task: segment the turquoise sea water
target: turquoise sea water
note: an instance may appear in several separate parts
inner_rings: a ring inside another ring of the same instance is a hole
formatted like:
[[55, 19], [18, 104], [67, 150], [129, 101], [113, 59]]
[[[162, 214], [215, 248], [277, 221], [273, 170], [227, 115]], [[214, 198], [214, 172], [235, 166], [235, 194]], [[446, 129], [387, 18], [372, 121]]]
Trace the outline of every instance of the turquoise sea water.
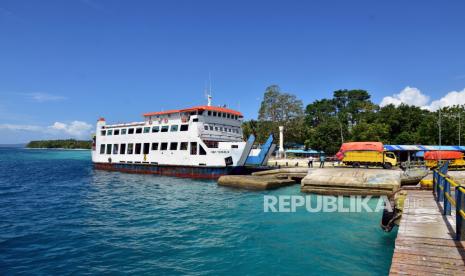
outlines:
[[396, 233], [384, 233], [379, 226], [382, 213], [309, 213], [303, 210], [296, 213], [263, 213], [263, 195], [299, 195], [299, 185], [266, 192], [254, 192], [218, 187], [215, 182], [144, 175], [137, 175], [92, 170], [89, 151], [36, 150], [0, 148], [0, 275], [24, 272], [37, 274], [88, 273], [144, 273], [157, 275], [178, 274], [204, 275], [209, 274], [260, 275], [283, 274], [303, 275], [316, 274], [347, 274], [386, 275], [389, 270]]

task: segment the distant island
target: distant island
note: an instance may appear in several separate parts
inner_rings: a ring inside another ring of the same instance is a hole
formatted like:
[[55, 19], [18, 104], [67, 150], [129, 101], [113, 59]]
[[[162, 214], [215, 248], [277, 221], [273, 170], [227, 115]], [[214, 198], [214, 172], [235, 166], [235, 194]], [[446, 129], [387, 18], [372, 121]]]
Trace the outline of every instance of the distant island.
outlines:
[[64, 140], [45, 140], [31, 141], [25, 146], [28, 148], [38, 148], [59, 149], [91, 149], [92, 145], [92, 141], [88, 140], [83, 140], [68, 139]]

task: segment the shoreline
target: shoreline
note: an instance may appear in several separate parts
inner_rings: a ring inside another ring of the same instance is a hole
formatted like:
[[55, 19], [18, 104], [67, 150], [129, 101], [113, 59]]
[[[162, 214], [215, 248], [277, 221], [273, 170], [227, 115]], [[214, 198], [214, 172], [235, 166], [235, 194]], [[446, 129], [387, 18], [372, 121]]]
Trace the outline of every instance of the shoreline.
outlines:
[[91, 149], [77, 148], [78, 149], [62, 148], [33, 148], [23, 147], [23, 149], [34, 150], [62, 150], [79, 151], [91, 151]]

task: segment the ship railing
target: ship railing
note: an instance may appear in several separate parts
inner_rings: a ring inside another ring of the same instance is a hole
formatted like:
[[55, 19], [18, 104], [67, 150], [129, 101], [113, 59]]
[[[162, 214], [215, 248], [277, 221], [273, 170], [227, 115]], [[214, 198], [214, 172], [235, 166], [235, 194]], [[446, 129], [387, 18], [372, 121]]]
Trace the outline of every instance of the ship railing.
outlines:
[[440, 166], [433, 171], [433, 191], [436, 201], [443, 204], [442, 212], [444, 216], [451, 216], [452, 211], [452, 207], [455, 207], [456, 228], [455, 231], [455, 239], [461, 241], [465, 240], [465, 206], [464, 208], [465, 200], [465, 187], [461, 185], [455, 181], [450, 177], [447, 174], [449, 162], [445, 162]]

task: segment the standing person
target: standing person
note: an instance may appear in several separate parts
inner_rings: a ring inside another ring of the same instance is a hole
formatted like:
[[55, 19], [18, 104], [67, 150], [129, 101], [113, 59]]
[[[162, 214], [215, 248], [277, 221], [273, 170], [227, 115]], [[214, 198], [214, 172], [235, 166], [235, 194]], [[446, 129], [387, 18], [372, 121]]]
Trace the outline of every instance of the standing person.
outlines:
[[325, 158], [325, 156], [324, 155], [320, 155], [320, 168], [324, 168]]
[[313, 164], [314, 158], [311, 156], [310, 155], [308, 162], [308, 166], [309, 168], [313, 168]]

